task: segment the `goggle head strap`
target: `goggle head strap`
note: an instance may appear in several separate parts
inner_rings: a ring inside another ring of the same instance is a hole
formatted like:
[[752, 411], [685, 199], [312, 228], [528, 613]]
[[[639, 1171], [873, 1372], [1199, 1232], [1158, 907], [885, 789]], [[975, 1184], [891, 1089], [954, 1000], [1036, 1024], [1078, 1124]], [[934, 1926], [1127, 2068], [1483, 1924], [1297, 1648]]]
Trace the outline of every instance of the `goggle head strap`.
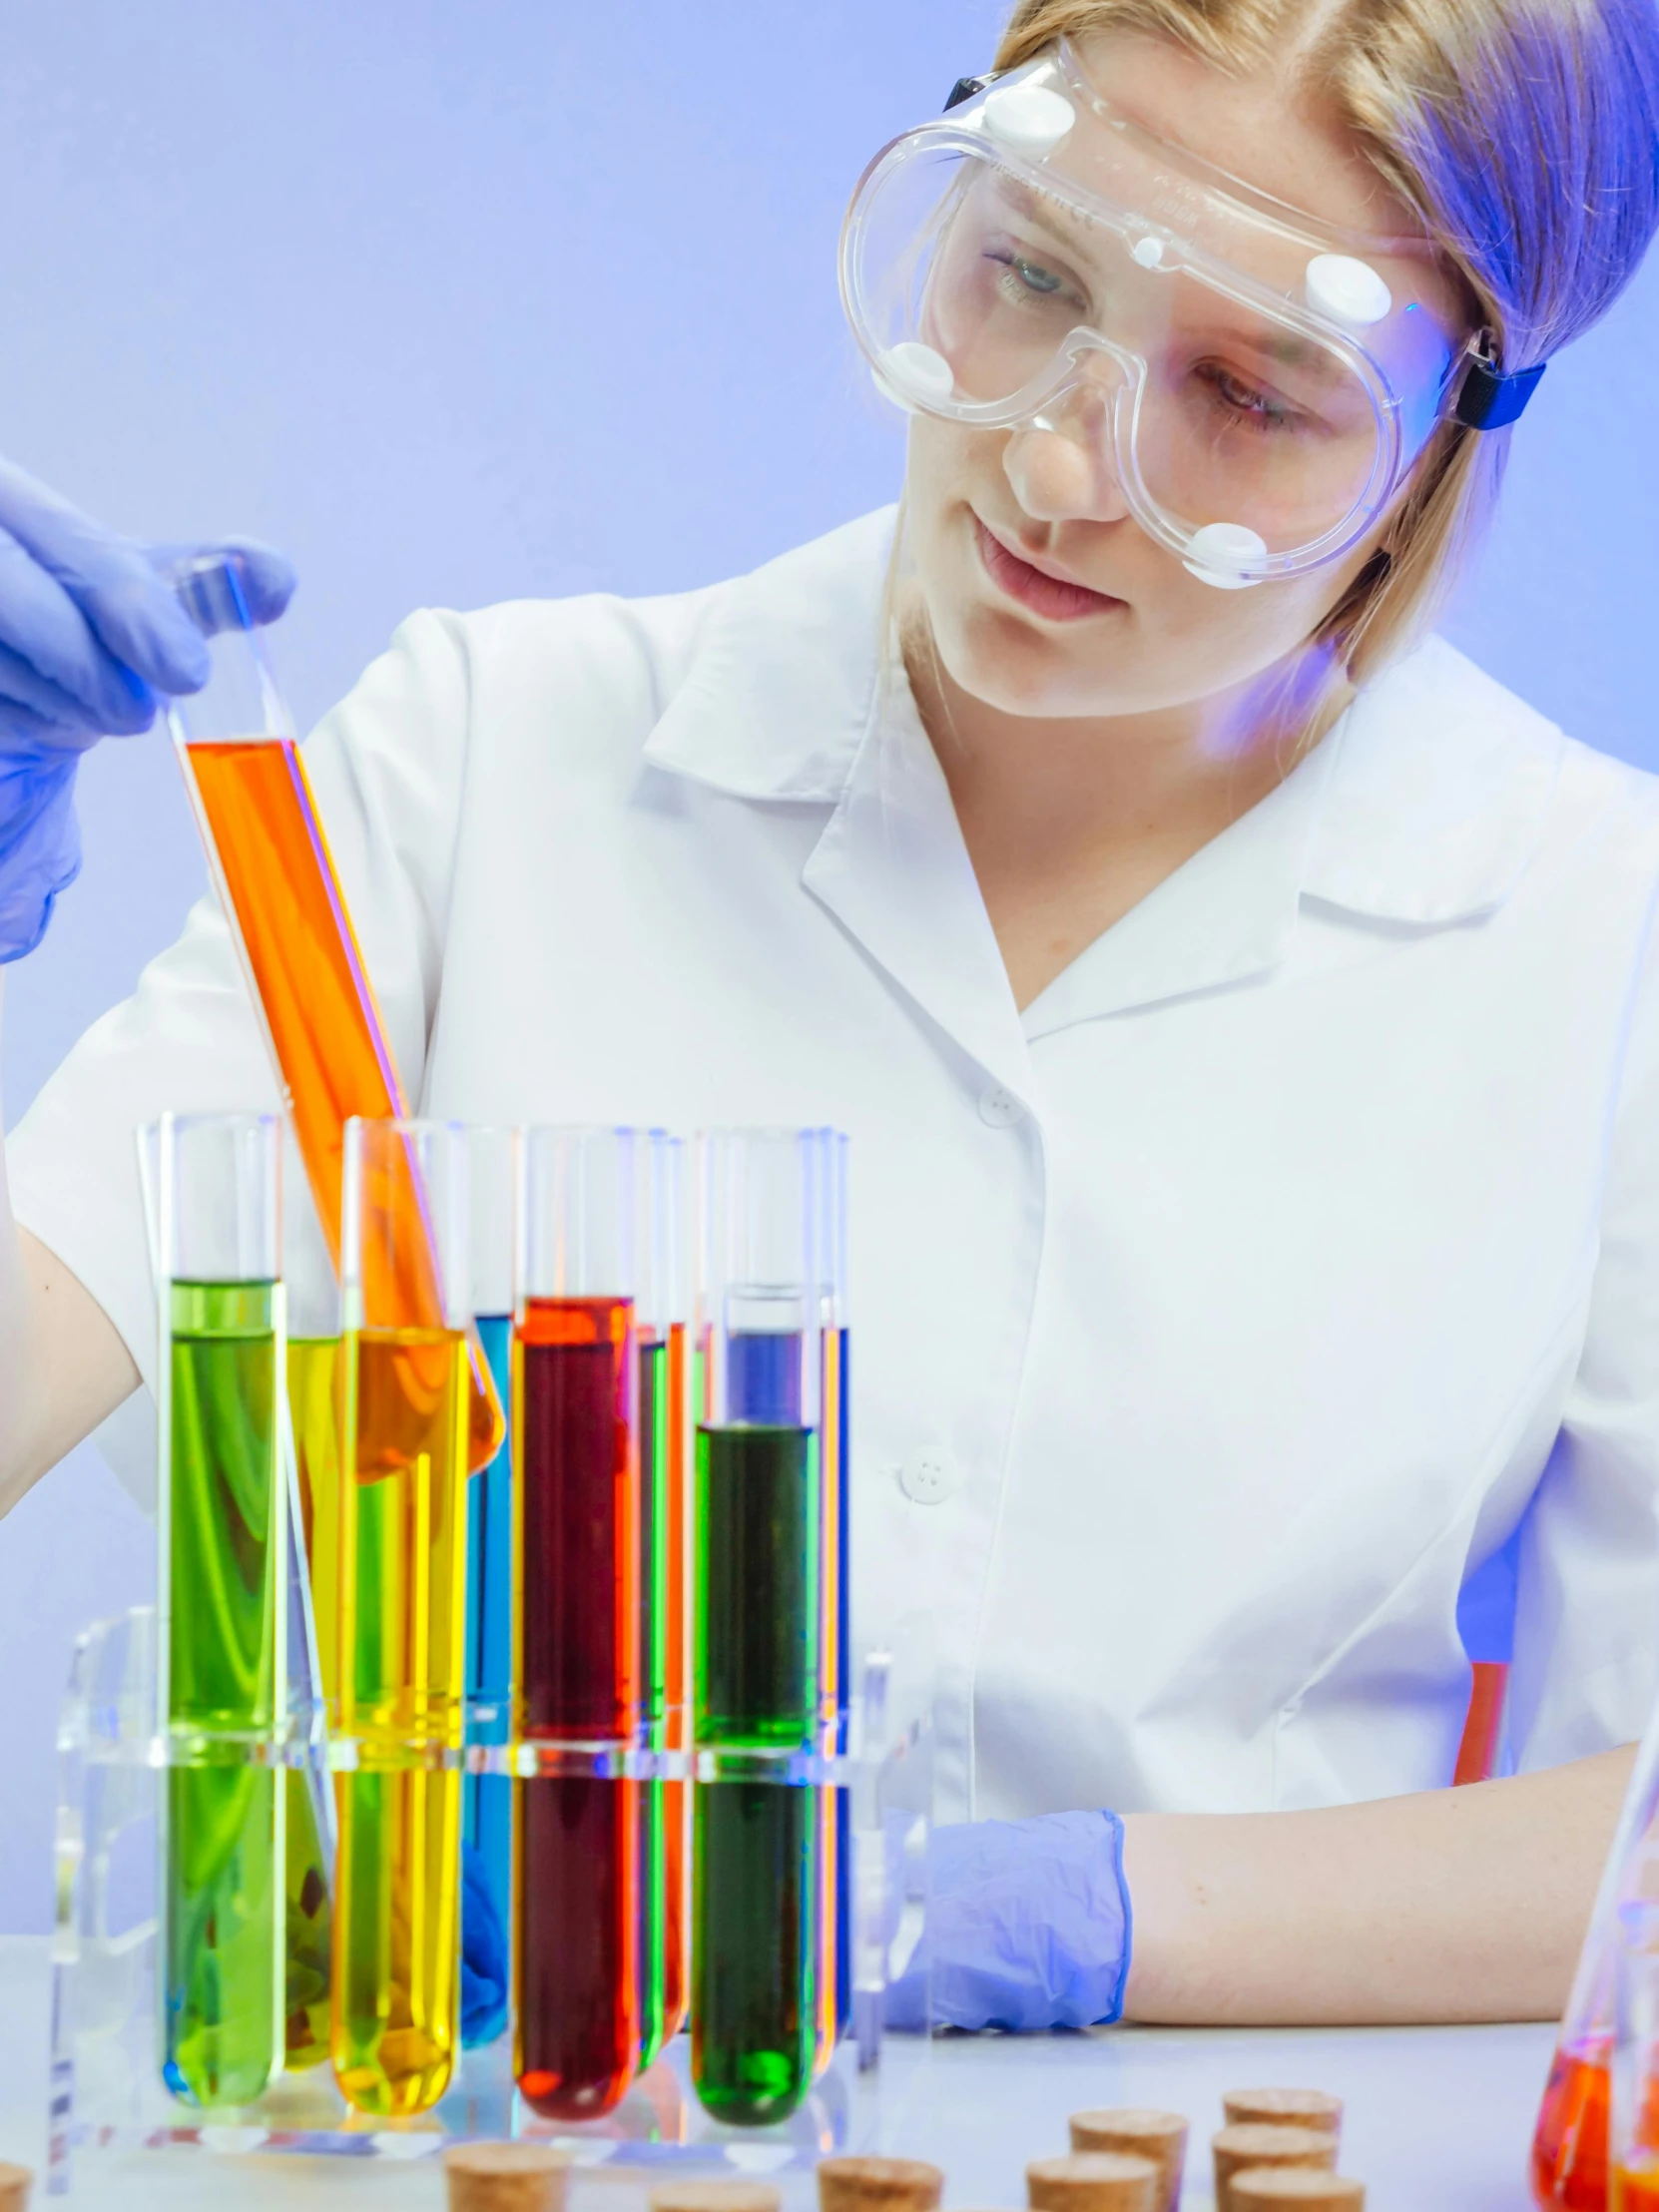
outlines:
[[1548, 364], [1544, 362], [1504, 374], [1483, 352], [1470, 353], [1450, 418], [1476, 432], [1493, 431], [1507, 427], [1520, 417]]
[[947, 113], [964, 102], [977, 96], [988, 89], [995, 81], [995, 72], [982, 75], [959, 78], [955, 81], [944, 105], [943, 112]]

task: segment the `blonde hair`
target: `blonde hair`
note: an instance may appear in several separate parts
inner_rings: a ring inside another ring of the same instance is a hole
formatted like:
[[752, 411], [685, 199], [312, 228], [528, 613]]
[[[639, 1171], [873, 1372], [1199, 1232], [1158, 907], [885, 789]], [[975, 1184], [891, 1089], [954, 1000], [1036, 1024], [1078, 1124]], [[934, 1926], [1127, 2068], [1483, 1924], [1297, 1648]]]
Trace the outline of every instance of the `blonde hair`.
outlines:
[[[996, 69], [1015, 68], [1061, 37], [1076, 42], [1110, 30], [1160, 34], [1228, 73], [1288, 66], [1298, 85], [1325, 96], [1382, 177], [1464, 278], [1505, 370], [1541, 362], [1596, 322], [1631, 278], [1659, 222], [1659, 15], [1652, 0], [1018, 0], [995, 55]], [[1497, 499], [1511, 431], [1477, 432], [1446, 422], [1435, 432], [1378, 550], [1318, 630], [1331, 693], [1319, 721], [1427, 626]]]

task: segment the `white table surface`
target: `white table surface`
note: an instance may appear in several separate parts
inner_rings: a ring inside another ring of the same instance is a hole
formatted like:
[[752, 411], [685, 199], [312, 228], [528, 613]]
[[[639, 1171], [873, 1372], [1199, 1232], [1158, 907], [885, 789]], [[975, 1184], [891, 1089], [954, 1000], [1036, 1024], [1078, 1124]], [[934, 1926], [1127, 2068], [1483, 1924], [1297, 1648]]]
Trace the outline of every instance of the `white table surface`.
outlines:
[[[934, 2043], [919, 2065], [912, 2044], [883, 2089], [883, 2124], [891, 2149], [935, 2161], [948, 2175], [946, 2207], [1021, 2206], [1025, 2162], [1065, 2150], [1067, 2115], [1088, 2106], [1147, 2104], [1185, 2111], [1194, 2128], [1184, 2212], [1210, 2204], [1207, 2137], [1220, 2123], [1224, 2088], [1275, 2083], [1324, 2087], [1346, 2099], [1343, 2170], [1368, 2182], [1370, 2212], [1527, 2212], [1526, 2152], [1554, 2036], [1545, 2026], [1313, 2030], [1117, 2030], [1079, 2036], [947, 2038]], [[103, 2212], [166, 2205], [169, 2212], [264, 2212], [301, 2205], [364, 2212], [439, 2212], [444, 2190], [435, 2163], [140, 2151], [83, 2163], [70, 2203]], [[41, 2177], [33, 2212], [44, 2212], [48, 1964], [45, 1938], [0, 1937], [0, 2156], [29, 2165]], [[603, 2166], [578, 2176], [570, 2212], [643, 2212], [645, 2175]], [[788, 2187], [791, 2204], [812, 2202], [805, 2175]]]

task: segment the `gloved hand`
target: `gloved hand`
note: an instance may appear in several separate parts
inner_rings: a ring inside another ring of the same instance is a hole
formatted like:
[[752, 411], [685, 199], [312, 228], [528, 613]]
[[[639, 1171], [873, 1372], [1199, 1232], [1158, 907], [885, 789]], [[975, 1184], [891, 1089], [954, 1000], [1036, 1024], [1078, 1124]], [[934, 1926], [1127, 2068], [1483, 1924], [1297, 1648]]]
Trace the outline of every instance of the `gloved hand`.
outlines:
[[1113, 1813], [1072, 1812], [1012, 1822], [985, 1822], [936, 1828], [928, 1838], [926, 1908], [922, 1933], [907, 1967], [886, 1992], [885, 2021], [893, 2029], [919, 2031], [930, 2025], [1031, 2031], [1108, 2023], [1120, 2018], [1131, 1953], [1132, 1916], [1122, 1865], [1123, 1824]]
[[463, 2047], [471, 2048], [494, 2040], [505, 2024], [507, 2004], [507, 1950], [505, 1933], [488, 1885], [483, 1854], [463, 1840], [461, 1847], [462, 1861], [461, 2029]]
[[[40, 942], [57, 896], [80, 869], [80, 841], [73, 809], [73, 782], [80, 755], [103, 734], [138, 734], [151, 727], [160, 695], [198, 691], [208, 676], [208, 648], [163, 576], [165, 566], [198, 548], [144, 545], [109, 532], [21, 470], [0, 460], [0, 964], [21, 957]], [[293, 573], [282, 556], [253, 542], [235, 541], [224, 548], [240, 555], [252, 614], [260, 623], [276, 619], [292, 594]]]

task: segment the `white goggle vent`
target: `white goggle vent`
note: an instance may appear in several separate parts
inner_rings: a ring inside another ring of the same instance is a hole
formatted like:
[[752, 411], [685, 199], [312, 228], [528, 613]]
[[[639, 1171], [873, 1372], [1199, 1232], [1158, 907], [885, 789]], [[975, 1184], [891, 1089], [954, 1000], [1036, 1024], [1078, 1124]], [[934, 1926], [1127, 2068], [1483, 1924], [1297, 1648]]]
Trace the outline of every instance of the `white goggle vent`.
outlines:
[[1392, 295], [1382, 276], [1364, 261], [1344, 255], [1319, 255], [1309, 262], [1305, 275], [1305, 288], [1308, 304], [1340, 321], [1365, 327], [1381, 321], [1392, 310]]
[[1219, 522], [1200, 527], [1189, 541], [1182, 564], [1197, 579], [1217, 589], [1232, 590], [1250, 588], [1263, 578], [1242, 572], [1266, 559], [1268, 549], [1262, 537], [1247, 525]]
[[1063, 95], [1038, 85], [1020, 84], [991, 92], [982, 110], [983, 124], [989, 135], [1010, 152], [1034, 160], [1041, 160], [1065, 138], [1075, 124], [1075, 109]]
[[883, 353], [879, 367], [872, 372], [878, 388], [901, 409], [912, 412], [919, 405], [939, 404], [952, 398], [956, 379], [948, 361], [937, 350], [917, 340], [904, 340]]

